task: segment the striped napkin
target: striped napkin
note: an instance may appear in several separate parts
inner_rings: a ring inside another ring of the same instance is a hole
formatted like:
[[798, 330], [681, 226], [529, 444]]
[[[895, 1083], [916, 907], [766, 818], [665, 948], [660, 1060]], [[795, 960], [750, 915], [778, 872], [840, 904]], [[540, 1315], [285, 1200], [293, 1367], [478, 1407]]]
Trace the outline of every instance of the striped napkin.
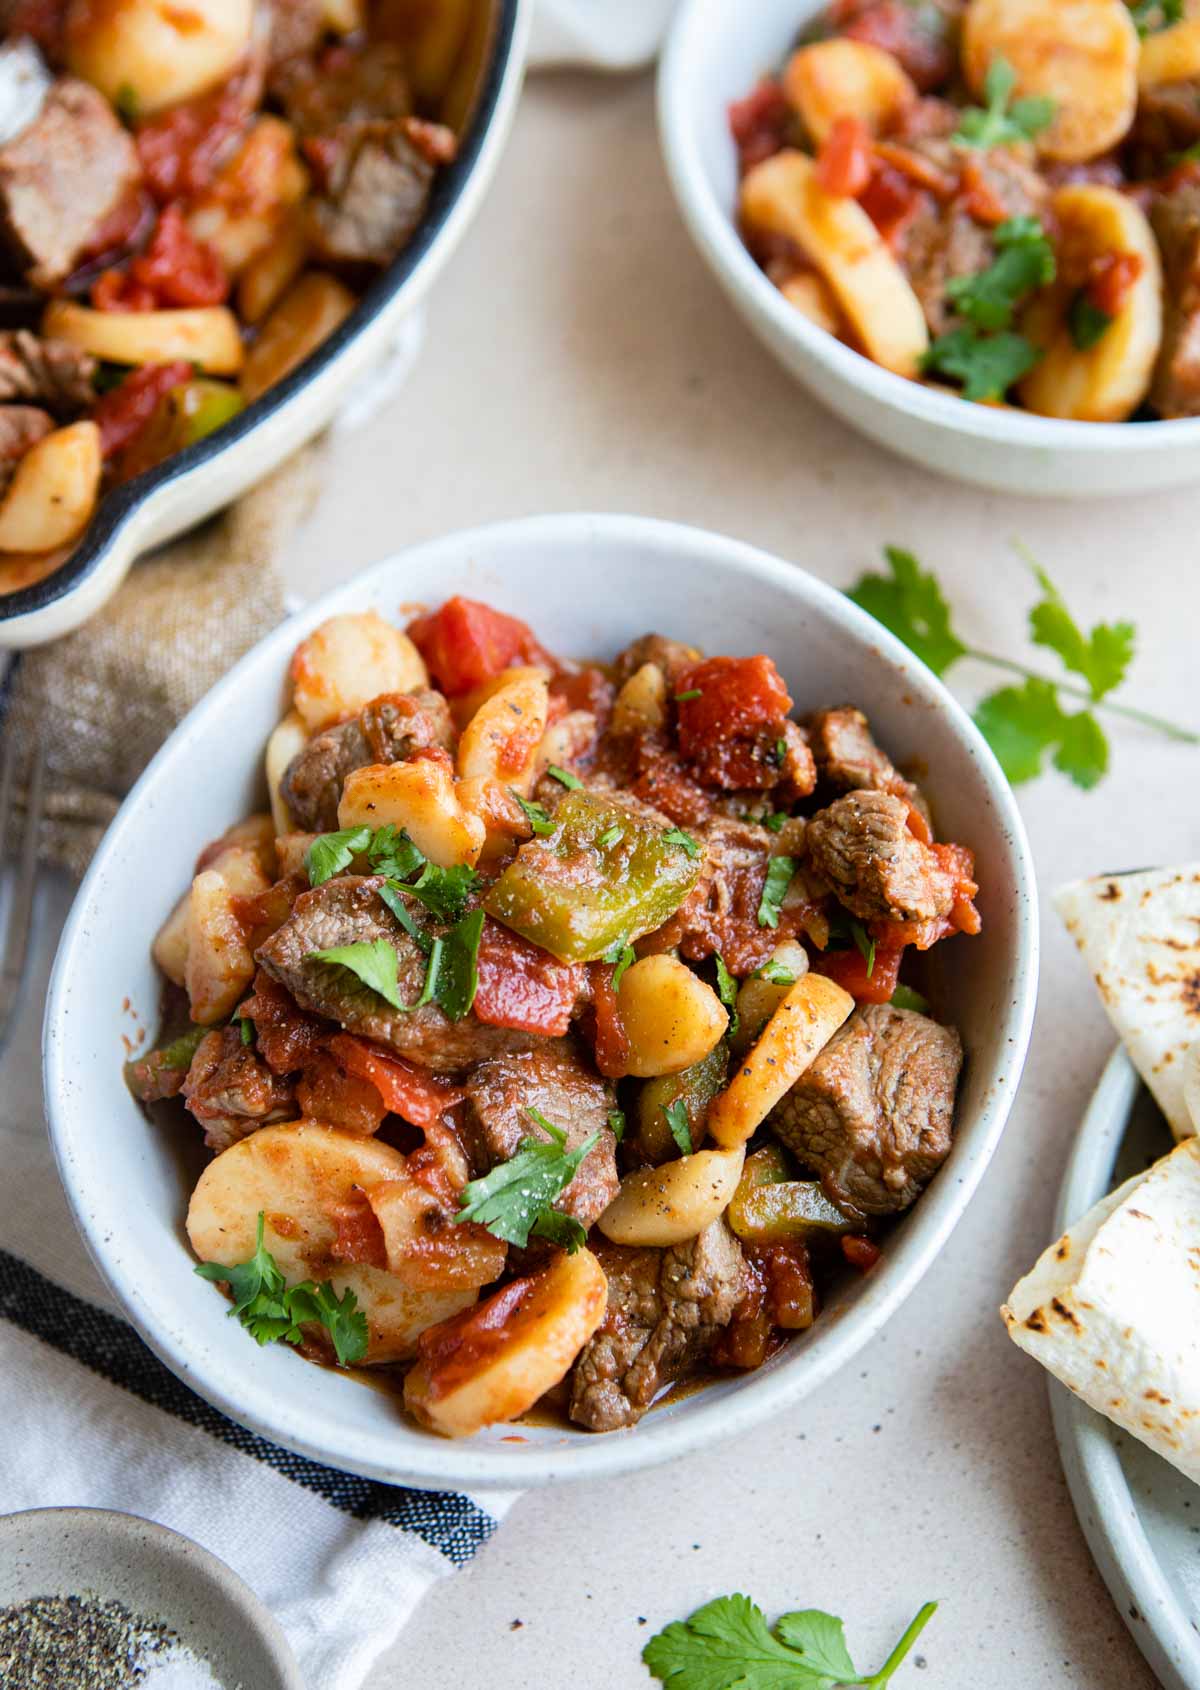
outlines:
[[78, 1238], [60, 1187], [42, 1117], [38, 1026], [52, 955], [74, 889], [66, 877], [47, 876], [40, 888], [34, 969], [21, 1023], [0, 1066], [0, 1426], [0, 1512], [59, 1504], [123, 1509], [173, 1527], [217, 1554], [248, 1582], [285, 1628], [311, 1690], [356, 1690], [431, 1583], [473, 1558], [516, 1498], [514, 1493], [474, 1497], [390, 1487], [334, 1471], [274, 1446], [221, 1416], [162, 1365], [121, 1317]]

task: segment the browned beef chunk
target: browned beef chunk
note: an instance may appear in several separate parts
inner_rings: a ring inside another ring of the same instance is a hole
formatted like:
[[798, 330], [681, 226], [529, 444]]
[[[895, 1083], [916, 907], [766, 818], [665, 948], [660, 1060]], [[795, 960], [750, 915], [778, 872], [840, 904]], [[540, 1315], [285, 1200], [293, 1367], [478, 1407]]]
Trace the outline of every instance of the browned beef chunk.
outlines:
[[558, 1041], [533, 1050], [496, 1057], [479, 1065], [464, 1084], [470, 1107], [465, 1133], [479, 1174], [516, 1154], [524, 1138], [548, 1139], [529, 1111], [536, 1110], [567, 1135], [567, 1147], [573, 1149], [598, 1130], [600, 1138], [554, 1206], [589, 1228], [613, 1199], [618, 1189], [614, 1136], [608, 1124], [608, 1114], [615, 1106], [613, 1092], [578, 1051], [566, 1042]]
[[571, 1419], [593, 1431], [607, 1431], [635, 1424], [661, 1391], [705, 1359], [719, 1330], [728, 1324], [743, 1294], [744, 1264], [739, 1244], [721, 1218], [692, 1240], [664, 1250], [601, 1244], [597, 1252], [608, 1279], [609, 1291], [606, 1319], [581, 1353], [571, 1373]]
[[26, 329], [0, 331], [0, 404], [32, 404], [44, 407], [60, 419], [74, 417], [89, 409], [95, 398], [94, 379], [98, 363], [92, 356], [66, 341], [43, 338]]
[[812, 817], [805, 836], [812, 868], [830, 884], [843, 904], [861, 920], [928, 920], [948, 913], [956, 900], [955, 879], [941, 867], [935, 854], [909, 831], [909, 803], [891, 794], [864, 790], [849, 793]]
[[1154, 201], [1149, 215], [1162, 251], [1166, 284], [1163, 340], [1150, 395], [1151, 403], [1164, 419], [1200, 415], [1200, 182], [1188, 180]]
[[819, 778], [841, 791], [870, 789], [892, 793], [911, 802], [928, 821], [928, 805], [917, 787], [896, 769], [887, 753], [874, 741], [866, 715], [852, 705], [818, 712], [805, 723]]
[[760, 925], [758, 915], [774, 837], [763, 826], [718, 816], [703, 827], [705, 858], [700, 880], [679, 909], [641, 948], [645, 950], [677, 949], [687, 960], [700, 961], [718, 952], [734, 975], [742, 977], [764, 962], [781, 939], [797, 934], [803, 912], [799, 904], [782, 911], [779, 928]]
[[49, 288], [69, 273], [102, 222], [141, 177], [135, 144], [102, 94], [83, 81], [64, 76], [55, 83], [34, 121], [0, 147], [0, 231], [18, 266], [36, 286]]
[[205, 1129], [205, 1144], [218, 1153], [267, 1123], [295, 1118], [299, 1113], [290, 1083], [272, 1072], [254, 1049], [244, 1044], [236, 1023], [206, 1034], [197, 1048], [181, 1091], [189, 1110]]
[[29, 448], [51, 431], [54, 425], [50, 416], [40, 408], [24, 405], [0, 405], [0, 496], [6, 490], [16, 470], [17, 465]]
[[320, 43], [324, 33], [324, 8], [321, 0], [267, 0], [269, 69], [273, 73], [296, 58], [313, 53]]
[[618, 681], [623, 682], [648, 663], [653, 663], [662, 670], [668, 681], [699, 660], [702, 655], [698, 649], [657, 634], [652, 633], [637, 638], [616, 657], [613, 667]]
[[406, 245], [424, 215], [435, 171], [425, 151], [410, 138], [407, 119], [356, 124], [345, 128], [326, 180], [326, 192], [314, 198], [309, 209], [309, 238], [316, 256], [332, 263], [385, 265]]
[[[997, 254], [992, 227], [972, 217], [966, 196], [954, 192], [948, 197], [925, 194], [922, 205], [901, 234], [897, 256], [919, 298], [932, 334], [944, 334], [956, 321], [953, 305], [946, 298], [946, 285], [951, 279], [976, 273], [990, 266]], [[1039, 216], [1047, 195], [1045, 184], [1033, 169], [1005, 148], [970, 155], [986, 191], [1010, 217]], [[947, 138], [920, 136], [904, 144], [932, 170], [943, 173], [951, 190], [959, 175], [960, 157]]]
[[378, 40], [353, 53], [343, 56], [331, 68], [304, 61], [289, 65], [276, 80], [275, 87], [289, 121], [306, 137], [331, 135], [350, 124], [401, 119], [412, 112], [412, 97], [403, 51], [394, 44]]
[[1200, 79], [1189, 78], [1140, 88], [1136, 115], [1129, 139], [1132, 161], [1140, 176], [1158, 175], [1168, 168], [1173, 156], [1190, 148], [1200, 139]]
[[346, 776], [359, 767], [403, 761], [420, 749], [438, 745], [453, 750], [454, 734], [448, 706], [441, 694], [429, 690], [406, 694], [386, 694], [370, 702], [358, 717], [322, 731], [292, 760], [283, 778], [280, 790], [298, 829], [316, 832], [336, 830], [338, 806]]
[[817, 772], [814, 754], [808, 736], [800, 726], [789, 718], [784, 725], [784, 753], [780, 766], [778, 781], [771, 790], [773, 803], [780, 808], [789, 807], [801, 799], [810, 796], [816, 786]]
[[[268, 974], [285, 986], [302, 1009], [338, 1022], [346, 1029], [385, 1044], [413, 1063], [432, 1070], [455, 1071], [499, 1054], [533, 1047], [541, 1042], [536, 1036], [480, 1023], [473, 1014], [452, 1022], [435, 1003], [407, 1013], [395, 1010], [345, 968], [310, 959], [316, 951], [383, 939], [396, 951], [398, 965], [398, 990], [402, 1002], [415, 1003], [426, 976], [426, 958], [414, 941], [407, 935], [378, 896], [379, 879], [347, 876], [331, 880], [298, 898], [290, 918], [255, 954]], [[413, 901], [413, 916], [424, 922], [427, 914]]]
[[886, 1005], [865, 1005], [854, 1012], [770, 1117], [769, 1125], [804, 1164], [818, 1174], [831, 1201], [856, 1218], [891, 1214], [911, 1205], [948, 1155], [951, 1145], [955, 1093], [963, 1056], [958, 1033], [920, 1014]]

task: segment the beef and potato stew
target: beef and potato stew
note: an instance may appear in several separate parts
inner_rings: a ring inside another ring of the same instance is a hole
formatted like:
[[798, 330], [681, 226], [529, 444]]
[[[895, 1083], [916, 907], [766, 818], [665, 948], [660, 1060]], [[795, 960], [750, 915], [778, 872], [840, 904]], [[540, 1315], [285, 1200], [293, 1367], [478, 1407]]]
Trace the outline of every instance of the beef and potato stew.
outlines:
[[450, 89], [471, 44], [475, 0], [446, 0], [418, 9], [402, 0], [203, 0], [177, 11], [147, 0], [9, 0], [0, 50], [0, 592], [24, 585], [57, 567], [81, 535], [103, 493], [217, 430], [301, 363], [346, 317], [363, 287], [404, 248], [422, 220], [436, 172], [456, 155]]
[[806, 28], [783, 66], [730, 109], [740, 166], [739, 227], [752, 255], [796, 311], [886, 369], [972, 401], [1089, 423], [1200, 416], [1200, 292], [1200, 13], [1189, 3], [1131, 5], [1115, 0], [835, 0]]
[[973, 852], [938, 840], [924, 793], [895, 766], [853, 704], [796, 716], [786, 682], [768, 656], [716, 656], [652, 633], [603, 664], [553, 656], [523, 621], [459, 597], [399, 629], [372, 612], [330, 618], [302, 641], [291, 662], [291, 705], [265, 748], [270, 811], [236, 823], [200, 853], [190, 885], [152, 944], [165, 985], [161, 1045], [128, 1068], [133, 1091], [210, 1153], [191, 1195], [186, 1228], [205, 1277], [224, 1283], [252, 1335], [296, 1343], [310, 1359], [391, 1371], [415, 1420], [449, 1437], [522, 1416], [545, 1399], [590, 1431], [631, 1427], [670, 1387], [702, 1373], [758, 1368], [790, 1334], [811, 1327], [833, 1277], [875, 1264], [892, 1218], [916, 1202], [951, 1150], [962, 1044], [907, 977], [934, 944], [979, 931]]

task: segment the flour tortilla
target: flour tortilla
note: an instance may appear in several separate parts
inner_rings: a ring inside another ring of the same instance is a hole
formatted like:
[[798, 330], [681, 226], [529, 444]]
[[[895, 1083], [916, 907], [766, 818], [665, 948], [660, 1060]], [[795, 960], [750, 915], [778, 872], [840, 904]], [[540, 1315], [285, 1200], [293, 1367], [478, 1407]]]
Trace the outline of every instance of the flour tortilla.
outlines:
[[1167, 1459], [1194, 1482], [1200, 1482], [1200, 1139], [1193, 1137], [1099, 1203], [1041, 1256], [1030, 1273], [1018, 1282], [1001, 1312], [1012, 1339], [1086, 1402]]
[[1188, 1106], [1188, 1090], [1197, 1099], [1196, 1082], [1189, 1089], [1187, 1056], [1200, 1035], [1200, 862], [1178, 867], [1091, 879], [1068, 885], [1056, 895], [1055, 904], [1091, 970], [1109, 1016], [1136, 1067], [1159, 1104], [1177, 1141], [1199, 1130]]

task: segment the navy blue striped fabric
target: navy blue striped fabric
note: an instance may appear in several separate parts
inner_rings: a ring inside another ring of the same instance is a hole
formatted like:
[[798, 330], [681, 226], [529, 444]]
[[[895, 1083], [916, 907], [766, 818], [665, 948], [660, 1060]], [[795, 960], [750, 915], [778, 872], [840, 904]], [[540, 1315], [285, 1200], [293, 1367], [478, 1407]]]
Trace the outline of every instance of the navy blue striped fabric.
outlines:
[[418, 1537], [457, 1566], [467, 1563], [494, 1532], [497, 1522], [466, 1496], [394, 1487], [330, 1469], [275, 1445], [229, 1420], [182, 1383], [154, 1356], [128, 1324], [54, 1284], [16, 1257], [0, 1249], [0, 1316], [134, 1395], [268, 1466], [356, 1519], [386, 1523]]

